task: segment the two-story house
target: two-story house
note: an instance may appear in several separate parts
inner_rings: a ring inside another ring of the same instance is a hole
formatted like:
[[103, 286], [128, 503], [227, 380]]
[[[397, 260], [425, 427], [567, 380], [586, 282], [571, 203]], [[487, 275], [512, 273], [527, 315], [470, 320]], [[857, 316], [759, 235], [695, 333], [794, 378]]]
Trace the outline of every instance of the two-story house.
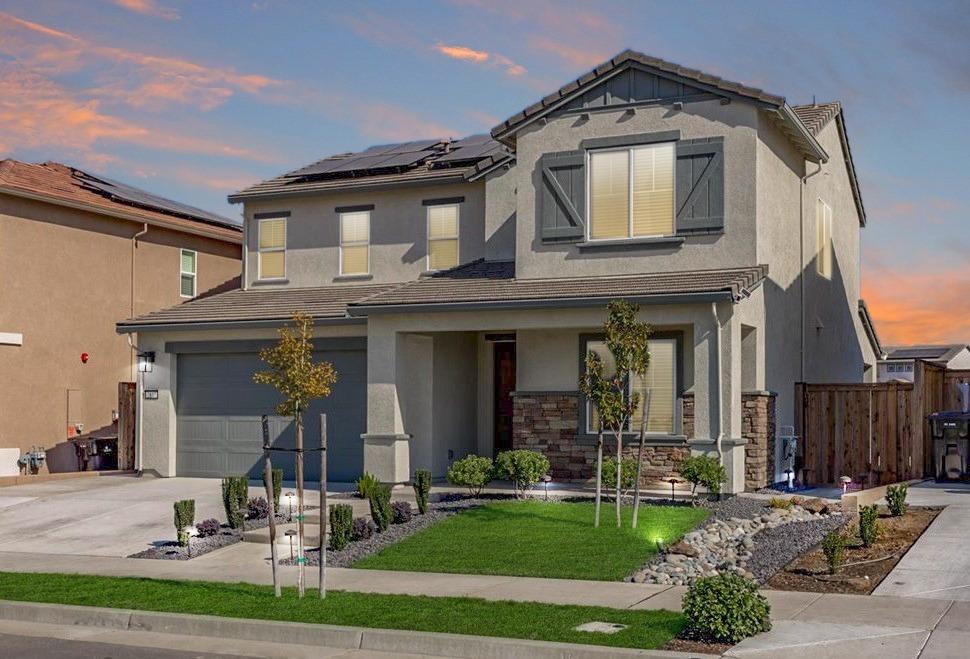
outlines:
[[[586, 351], [604, 351], [600, 333], [609, 299], [634, 300], [654, 329], [650, 372], [630, 388], [651, 390], [646, 453], [648, 478], [659, 479], [692, 451], [718, 454], [729, 470], [728, 492], [775, 480], [774, 426], [793, 423], [793, 384], [798, 381], [859, 381], [873, 376], [874, 335], [860, 299], [860, 234], [865, 218], [839, 102], [792, 108], [782, 97], [627, 50], [497, 126], [488, 137], [418, 141], [334, 156], [229, 196], [245, 206], [245, 262], [241, 289], [118, 324], [157, 354], [154, 369], [144, 381], [159, 396], [143, 405], [144, 465], [166, 476], [259, 472], [260, 414], [272, 413], [276, 394], [250, 377], [260, 367], [257, 352], [296, 309], [315, 316], [318, 356], [333, 362], [341, 377], [331, 397], [315, 405], [308, 416], [309, 436], [314, 437], [319, 412], [327, 411], [330, 436], [329, 479], [346, 481], [366, 470], [389, 482], [406, 482], [417, 468], [429, 468], [437, 478], [460, 456], [523, 447], [541, 450], [551, 458], [553, 478], [586, 479], [595, 458], [595, 420], [577, 387]], [[293, 431], [275, 419], [272, 434], [287, 443]], [[627, 450], [636, 450], [635, 426]]]

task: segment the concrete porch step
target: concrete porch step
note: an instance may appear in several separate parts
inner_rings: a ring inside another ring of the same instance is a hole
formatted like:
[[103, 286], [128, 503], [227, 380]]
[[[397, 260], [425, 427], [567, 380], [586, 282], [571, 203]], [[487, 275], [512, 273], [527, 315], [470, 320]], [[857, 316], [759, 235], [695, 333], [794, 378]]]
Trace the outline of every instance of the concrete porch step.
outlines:
[[[307, 521], [304, 526], [306, 547], [319, 547], [320, 537], [319, 525], [314, 517], [313, 522]], [[244, 532], [242, 541], [268, 545], [270, 540], [268, 527]], [[291, 529], [294, 533], [298, 530], [296, 523], [277, 524], [277, 532], [276, 545], [288, 548], [291, 540], [285, 533]], [[291, 539], [294, 547], [295, 549], [297, 540], [295, 534]]]

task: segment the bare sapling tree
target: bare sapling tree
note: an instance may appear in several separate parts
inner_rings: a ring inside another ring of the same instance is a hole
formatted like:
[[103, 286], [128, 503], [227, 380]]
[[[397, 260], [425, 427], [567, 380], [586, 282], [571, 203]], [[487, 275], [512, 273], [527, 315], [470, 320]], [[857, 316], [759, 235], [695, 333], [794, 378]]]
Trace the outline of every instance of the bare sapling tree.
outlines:
[[[314, 348], [312, 343], [313, 325], [312, 317], [297, 312], [293, 317], [293, 327], [287, 326], [280, 327], [278, 344], [260, 350], [261, 360], [267, 365], [268, 370], [254, 373], [254, 382], [270, 385], [277, 389], [282, 399], [276, 408], [278, 414], [292, 419], [295, 426], [295, 446], [298, 507], [298, 546], [297, 563], [299, 568], [298, 592], [301, 599], [305, 594], [305, 563], [304, 463], [303, 416], [314, 400], [328, 396], [337, 379], [337, 373], [332, 364], [325, 362], [315, 363], [313, 359]], [[321, 528], [320, 538], [325, 535]]]
[[597, 415], [597, 428], [598, 432], [597, 441], [596, 488], [595, 501], [594, 527], [599, 527], [602, 495], [602, 476], [604, 432], [604, 419], [616, 405], [615, 394], [611, 388], [609, 379], [604, 377], [602, 359], [594, 351], [588, 351], [585, 360], [585, 367], [579, 383], [581, 391]]

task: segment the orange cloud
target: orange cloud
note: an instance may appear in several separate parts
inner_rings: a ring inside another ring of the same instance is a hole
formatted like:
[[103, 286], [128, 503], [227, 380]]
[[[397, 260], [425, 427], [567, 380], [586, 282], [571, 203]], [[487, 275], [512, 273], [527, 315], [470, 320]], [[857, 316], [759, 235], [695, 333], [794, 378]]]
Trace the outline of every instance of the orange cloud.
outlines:
[[593, 50], [567, 45], [566, 40], [556, 40], [543, 36], [534, 36], [529, 41], [530, 45], [536, 49], [552, 55], [567, 62], [574, 67], [585, 69], [594, 67], [608, 59], [612, 55], [601, 48]]
[[165, 19], [166, 20], [177, 20], [181, 17], [176, 9], [168, 7], [163, 7], [153, 0], [113, 0], [114, 4], [130, 11], [141, 14]]
[[492, 63], [503, 68], [508, 75], [515, 76], [521, 76], [527, 73], [526, 68], [503, 55], [475, 49], [466, 46], [456, 45], [449, 45], [438, 43], [433, 48], [438, 52], [450, 58], [477, 64]]

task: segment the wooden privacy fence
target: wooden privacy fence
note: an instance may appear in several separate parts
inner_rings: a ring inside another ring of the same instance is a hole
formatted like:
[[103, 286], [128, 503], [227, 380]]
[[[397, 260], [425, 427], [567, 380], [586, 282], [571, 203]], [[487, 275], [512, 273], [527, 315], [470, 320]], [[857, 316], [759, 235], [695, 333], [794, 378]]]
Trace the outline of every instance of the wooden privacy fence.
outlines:
[[796, 433], [800, 438], [802, 477], [806, 484], [835, 484], [844, 475], [867, 487], [923, 477], [932, 473], [932, 451], [927, 416], [933, 412], [956, 408], [955, 395], [948, 393], [957, 378], [943, 368], [927, 362], [916, 362], [913, 383], [901, 382], [841, 384], [814, 384], [796, 383], [795, 388], [795, 417]]

